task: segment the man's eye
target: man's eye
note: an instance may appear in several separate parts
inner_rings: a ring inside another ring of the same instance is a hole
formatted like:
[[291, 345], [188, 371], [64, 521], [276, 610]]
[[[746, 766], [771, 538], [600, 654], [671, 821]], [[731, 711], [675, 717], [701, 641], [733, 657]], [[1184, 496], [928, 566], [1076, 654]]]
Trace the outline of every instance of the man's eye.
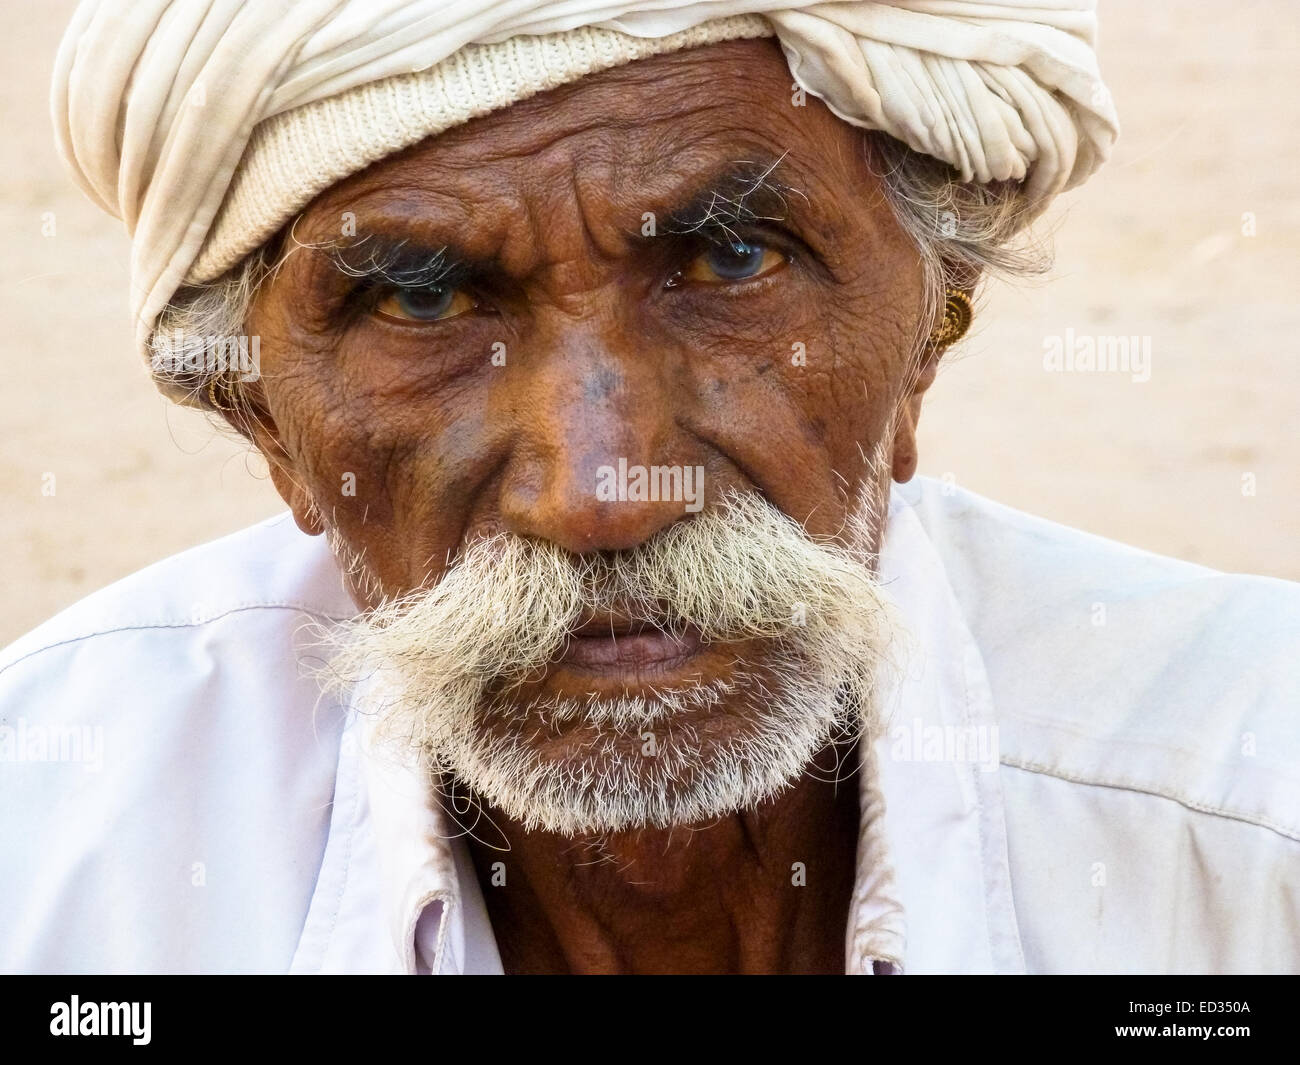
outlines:
[[786, 257], [781, 252], [761, 244], [737, 241], [732, 243], [717, 246], [696, 257], [682, 274], [683, 280], [710, 283], [721, 283], [753, 279], [777, 269], [786, 262]]
[[475, 301], [461, 289], [448, 285], [433, 285], [415, 288], [394, 288], [377, 301], [374, 309], [380, 315], [401, 321], [429, 322], [450, 319], [472, 310], [476, 307]]

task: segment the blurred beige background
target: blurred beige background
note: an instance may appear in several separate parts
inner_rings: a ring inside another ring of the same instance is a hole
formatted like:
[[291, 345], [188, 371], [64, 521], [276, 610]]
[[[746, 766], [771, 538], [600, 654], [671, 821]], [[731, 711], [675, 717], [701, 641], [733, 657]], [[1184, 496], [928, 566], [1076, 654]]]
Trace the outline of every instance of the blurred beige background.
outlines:
[[[1222, 568], [1300, 579], [1300, 311], [1300, 201], [1294, 188], [1300, 156], [1300, 4], [1293, 0], [1182, 0], [1174, 5], [1102, 0], [1102, 61], [1125, 129], [1110, 166], [1053, 210], [1058, 265], [1050, 282], [989, 292], [972, 339], [940, 375], [922, 422], [922, 470], [1031, 512], [1152, 550]], [[0, 104], [0, 305], [3, 309], [0, 410], [0, 579], [11, 600], [0, 626], [1, 645], [85, 594], [160, 558], [282, 509], [259, 461], [192, 412], [171, 408], [154, 393], [131, 349], [126, 307], [128, 245], [120, 225], [86, 202], [66, 176], [53, 150], [47, 103], [48, 70], [73, 0], [23, 6], [0, 37], [6, 91]], [[1074, 334], [1151, 337], [1150, 380], [1141, 383], [1124, 373], [1048, 373], [1043, 368], [1045, 337]]]

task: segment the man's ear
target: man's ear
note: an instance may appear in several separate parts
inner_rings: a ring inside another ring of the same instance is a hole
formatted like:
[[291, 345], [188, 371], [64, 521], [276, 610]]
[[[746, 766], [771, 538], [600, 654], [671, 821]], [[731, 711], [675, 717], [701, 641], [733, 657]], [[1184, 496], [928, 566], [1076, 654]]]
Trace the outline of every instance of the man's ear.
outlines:
[[916, 433], [924, 394], [934, 382], [942, 351], [928, 344], [921, 356], [923, 361], [911, 387], [899, 407], [893, 441], [891, 473], [893, 480], [901, 484], [908, 482], [915, 475], [919, 459]]
[[[899, 408], [894, 436], [892, 456], [892, 476], [897, 483], [907, 483], [915, 474], [919, 460], [916, 434], [924, 395], [934, 382], [946, 345], [932, 340], [927, 343], [919, 356], [920, 364]], [[943, 264], [943, 273], [947, 280], [945, 289], [956, 288], [972, 296], [979, 281], [979, 274], [970, 268], [945, 260]], [[943, 322], [945, 305], [941, 302], [937, 320], [931, 323], [931, 337], [936, 337]]]
[[258, 450], [266, 460], [273, 485], [284, 502], [289, 506], [298, 527], [304, 534], [311, 536], [320, 535], [325, 531], [317, 509], [298, 475], [292, 458], [283, 445], [279, 431], [270, 413], [259, 380], [250, 383], [241, 393], [236, 412], [224, 414], [226, 420]]

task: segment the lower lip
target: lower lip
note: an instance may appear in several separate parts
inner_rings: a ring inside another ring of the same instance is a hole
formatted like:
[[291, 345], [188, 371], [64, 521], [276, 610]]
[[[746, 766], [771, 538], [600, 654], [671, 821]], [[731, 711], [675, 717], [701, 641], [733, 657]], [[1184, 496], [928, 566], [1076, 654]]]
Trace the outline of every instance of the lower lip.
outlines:
[[701, 644], [698, 634], [688, 631], [678, 634], [670, 634], [657, 630], [649, 630], [641, 633], [612, 636], [571, 636], [557, 664], [587, 672], [601, 674], [629, 674], [670, 669], [685, 663], [699, 653]]

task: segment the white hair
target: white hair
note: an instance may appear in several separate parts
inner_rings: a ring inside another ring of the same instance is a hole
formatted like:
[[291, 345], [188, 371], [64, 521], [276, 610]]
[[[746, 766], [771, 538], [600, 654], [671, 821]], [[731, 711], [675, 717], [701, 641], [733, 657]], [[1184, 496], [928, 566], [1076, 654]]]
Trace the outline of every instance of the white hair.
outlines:
[[[502, 533], [473, 541], [434, 585], [394, 598], [327, 634], [330, 661], [321, 679], [371, 718], [376, 747], [418, 752], [431, 779], [459, 781], [525, 828], [573, 836], [695, 824], [759, 805], [793, 784], [828, 742], [851, 743], [874, 732], [900, 633], [892, 607], [873, 574], [869, 533], [879, 501], [870, 490], [840, 541], [817, 541], [758, 493], [732, 494], [691, 520], [676, 522], [633, 550], [573, 555], [550, 542]], [[687, 631], [730, 658], [723, 678], [705, 682], [689, 678], [651, 690], [577, 698], [548, 693], [542, 680], [584, 618], [607, 612], [680, 636]]]

